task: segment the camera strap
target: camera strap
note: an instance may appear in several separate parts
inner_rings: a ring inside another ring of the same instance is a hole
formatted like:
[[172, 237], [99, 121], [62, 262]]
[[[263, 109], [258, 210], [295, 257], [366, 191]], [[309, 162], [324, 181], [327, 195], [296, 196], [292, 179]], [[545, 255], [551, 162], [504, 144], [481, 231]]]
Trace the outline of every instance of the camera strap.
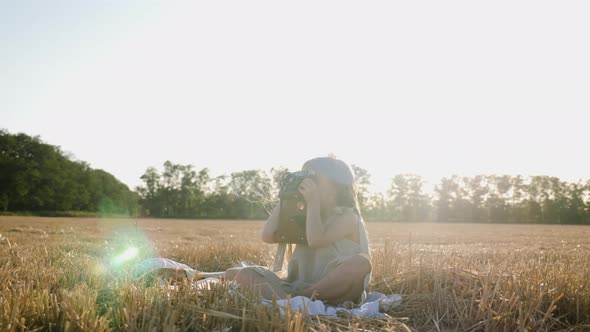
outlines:
[[287, 243], [278, 243], [277, 250], [275, 257], [275, 260], [272, 271], [275, 272], [282, 270], [283, 263], [285, 255]]

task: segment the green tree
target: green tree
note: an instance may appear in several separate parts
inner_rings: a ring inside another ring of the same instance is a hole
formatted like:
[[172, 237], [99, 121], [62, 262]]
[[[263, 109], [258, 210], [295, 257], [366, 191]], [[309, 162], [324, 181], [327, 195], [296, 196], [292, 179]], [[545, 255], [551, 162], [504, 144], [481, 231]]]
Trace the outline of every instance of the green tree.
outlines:
[[436, 215], [436, 220], [440, 222], [449, 222], [451, 215], [451, 205], [454, 198], [453, 193], [457, 191], [457, 183], [451, 179], [445, 177], [441, 179], [440, 184], [436, 185], [434, 190], [436, 199], [434, 203], [437, 212]]
[[369, 187], [371, 184], [370, 176], [371, 176], [367, 170], [360, 167], [356, 165], [352, 164], [351, 167], [353, 171], [355, 178], [357, 189], [356, 187], [357, 193], [358, 201], [360, 209], [363, 213], [367, 211], [368, 207], [368, 200], [370, 195], [369, 191]]
[[267, 204], [273, 190], [272, 180], [265, 172], [258, 170], [247, 170], [245, 171], [230, 173], [229, 192], [234, 196], [235, 200], [230, 213], [234, 217], [251, 219], [256, 218], [263, 218], [267, 217]]
[[62, 211], [77, 211], [100, 212], [100, 202], [106, 199], [110, 200], [113, 206], [112, 213], [129, 213], [134, 210], [137, 203], [136, 194], [130, 191], [128, 187], [107, 172], [93, 169], [85, 162], [73, 160], [71, 155], [63, 152], [59, 147], [47, 144], [41, 141], [39, 137], [32, 137], [21, 133], [13, 135], [4, 130], [0, 130], [0, 207], [5, 211], [27, 211], [39, 213], [50, 213]]
[[390, 204], [393, 220], [406, 221], [425, 221], [429, 219], [429, 209], [430, 205], [428, 196], [423, 193], [423, 187], [424, 181], [420, 176], [412, 174], [398, 174], [392, 179], [392, 183], [388, 193], [390, 200]]

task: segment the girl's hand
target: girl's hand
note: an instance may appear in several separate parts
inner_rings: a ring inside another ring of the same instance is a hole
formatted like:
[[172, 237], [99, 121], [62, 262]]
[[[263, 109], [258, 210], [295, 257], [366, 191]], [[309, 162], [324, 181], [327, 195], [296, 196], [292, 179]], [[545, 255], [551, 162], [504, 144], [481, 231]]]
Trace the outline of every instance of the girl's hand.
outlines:
[[317, 185], [312, 179], [308, 178], [305, 178], [299, 186], [299, 190], [302, 195], [307, 203], [318, 201], [319, 203], [319, 191], [317, 187]]

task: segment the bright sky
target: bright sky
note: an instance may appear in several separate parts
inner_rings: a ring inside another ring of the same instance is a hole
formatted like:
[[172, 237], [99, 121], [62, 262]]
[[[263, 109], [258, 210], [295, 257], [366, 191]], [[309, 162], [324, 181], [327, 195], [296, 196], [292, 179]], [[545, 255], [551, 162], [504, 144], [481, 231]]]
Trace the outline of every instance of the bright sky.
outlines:
[[296, 170], [306, 159], [331, 153], [371, 171], [375, 190], [386, 189], [393, 174], [411, 172], [424, 176], [431, 185], [446, 175], [502, 174], [555, 175], [567, 180], [590, 179], [590, 156], [588, 152], [590, 109], [589, 1], [510, 1], [473, 1], [207, 1], [157, 2], [137, 1], [7, 1], [0, 4], [0, 128], [39, 136], [99, 168], [105, 169], [132, 187], [140, 183], [139, 177], [148, 166], [160, 166], [166, 160], [210, 168], [214, 175], [245, 169], [285, 166]]

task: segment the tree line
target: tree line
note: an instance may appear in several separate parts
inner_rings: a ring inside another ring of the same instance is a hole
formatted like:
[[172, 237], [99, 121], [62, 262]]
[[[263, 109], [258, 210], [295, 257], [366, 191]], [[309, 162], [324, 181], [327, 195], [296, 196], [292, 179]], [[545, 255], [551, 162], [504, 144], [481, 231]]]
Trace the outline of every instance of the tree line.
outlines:
[[108, 172], [98, 169], [93, 169], [86, 163], [82, 161], [76, 161], [58, 147], [42, 142], [39, 137], [34, 137], [24, 134], [11, 134], [4, 130], [0, 130], [0, 212], [6, 213], [11, 212], [24, 212], [42, 215], [85, 215], [79, 212], [88, 212], [105, 215], [128, 215], [133, 213], [137, 207], [139, 196]]
[[[382, 193], [369, 192], [371, 174], [365, 169], [351, 165], [357, 180], [359, 203], [364, 216], [368, 220], [407, 222], [425, 222], [529, 223], [590, 224], [590, 182], [565, 182], [556, 177], [542, 176], [479, 175], [471, 177], [452, 176], [443, 178], [431, 194], [424, 192], [424, 178], [414, 174], [400, 174], [393, 177], [389, 189]], [[269, 209], [277, 202], [277, 188], [283, 174], [289, 170], [282, 168], [277, 168], [270, 171], [252, 170], [237, 172], [212, 178], [207, 168], [196, 171], [192, 165], [179, 165], [166, 161], [161, 172], [151, 166], [141, 178], [144, 184], [137, 188], [144, 214], [157, 217], [242, 218], [256, 219], [267, 218]]]
[[417, 221], [494, 223], [583, 224], [590, 224], [590, 181], [567, 182], [551, 176], [542, 176], [480, 175], [468, 177], [457, 176], [445, 177], [436, 185], [432, 194], [424, 194], [423, 189], [424, 180], [419, 176], [411, 174], [403, 174], [394, 176], [388, 193], [378, 193], [371, 196], [364, 208], [369, 217], [375, 219], [412, 222]]
[[141, 214], [148, 216], [174, 218], [200, 218], [263, 219], [268, 216], [268, 212], [276, 202], [277, 190], [281, 177], [287, 170], [283, 168], [272, 169], [270, 173], [259, 170], [249, 170], [213, 177], [207, 168], [196, 171], [193, 165], [181, 165], [166, 161], [161, 172], [150, 166], [141, 177], [143, 184], [135, 189], [140, 195]]
[[[283, 168], [273, 168], [268, 172], [260, 170], [246, 170], [213, 177], [207, 168], [196, 169], [194, 165], [181, 165], [166, 160], [161, 170], [149, 166], [141, 177], [142, 184], [133, 191], [106, 171], [91, 168], [86, 162], [76, 160], [58, 147], [42, 142], [39, 137], [32, 137], [25, 134], [12, 134], [0, 129], [0, 213], [17, 213], [28, 212], [54, 215], [68, 211], [104, 215], [111, 214], [169, 218], [203, 218], [264, 219], [278, 200], [278, 186], [283, 175], [290, 170]], [[551, 176], [480, 175], [468, 177], [455, 175], [441, 179], [432, 193], [424, 192], [424, 178], [414, 174], [398, 174], [393, 177], [388, 190], [384, 192], [370, 192], [371, 177], [368, 171], [356, 165], [351, 165], [357, 180], [359, 203], [366, 220], [405, 222], [445, 222], [590, 224], [590, 181], [567, 182]]]

